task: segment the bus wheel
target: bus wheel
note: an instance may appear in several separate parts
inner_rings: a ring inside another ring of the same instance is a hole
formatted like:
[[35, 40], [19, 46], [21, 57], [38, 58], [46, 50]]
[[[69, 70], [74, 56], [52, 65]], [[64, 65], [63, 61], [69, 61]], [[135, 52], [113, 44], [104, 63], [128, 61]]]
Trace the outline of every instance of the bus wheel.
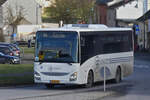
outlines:
[[49, 88], [54, 88], [54, 84], [45, 84], [46, 88], [51, 89]]
[[122, 68], [118, 67], [116, 73], [116, 75], [114, 81], [116, 83], [120, 83], [121, 81], [121, 69]]
[[87, 81], [87, 85], [86, 83], [85, 87], [88, 88], [92, 87], [94, 82], [92, 81], [94, 80], [93, 76], [93, 72], [91, 71], [89, 71]]

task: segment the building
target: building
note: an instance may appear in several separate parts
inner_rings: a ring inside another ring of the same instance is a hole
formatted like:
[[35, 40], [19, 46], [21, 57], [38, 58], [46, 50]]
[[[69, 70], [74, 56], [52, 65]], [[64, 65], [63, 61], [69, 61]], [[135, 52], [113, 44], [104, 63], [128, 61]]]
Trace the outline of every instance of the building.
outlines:
[[123, 5], [125, 5], [135, 0], [96, 0], [96, 22], [99, 24], [104, 24], [110, 27], [114, 27], [118, 25], [116, 25], [117, 19], [117, 13], [116, 9]]
[[[10, 42], [11, 41], [13, 36], [17, 36], [12, 34], [17, 34], [17, 25], [23, 25], [21, 24], [32, 25], [36, 25], [41, 24], [41, 6], [34, 0], [6, 0], [0, 7], [0, 25], [2, 25], [2, 28], [3, 32], [6, 42]], [[11, 23], [9, 22], [8, 23], [8, 19], [10, 21], [13, 19], [14, 20], [18, 18], [16, 17], [20, 14], [23, 18], [20, 20], [16, 20], [19, 21], [15, 27], [13, 28]]]
[[137, 19], [140, 30], [139, 29], [139, 34], [137, 34], [137, 42], [139, 46], [140, 44], [140, 47], [144, 50], [149, 50], [150, 52], [150, 0], [144, 0], [143, 3], [143, 15], [142, 15]]
[[18, 25], [17, 30], [17, 34], [18, 32], [17, 36], [17, 40], [26, 41], [30, 40], [35, 41], [34, 36], [35, 38], [36, 32], [36, 31], [42, 27], [41, 25]]
[[131, 19], [135, 20], [141, 16], [142, 16], [143, 12], [143, 1], [141, 0], [136, 1], [138, 0], [134, 0], [134, 1], [129, 3], [125, 5], [123, 5], [117, 9], [117, 19]]
[[146, 13], [150, 8], [150, 0], [144, 0], [143, 3], [143, 13]]
[[143, 15], [139, 18], [137, 19], [139, 27], [140, 27], [140, 32], [141, 33], [137, 34], [138, 40], [138, 44], [142, 46], [142, 49], [146, 50], [145, 49], [150, 51], [150, 22], [149, 24], [150, 16], [150, 10], [148, 11]]

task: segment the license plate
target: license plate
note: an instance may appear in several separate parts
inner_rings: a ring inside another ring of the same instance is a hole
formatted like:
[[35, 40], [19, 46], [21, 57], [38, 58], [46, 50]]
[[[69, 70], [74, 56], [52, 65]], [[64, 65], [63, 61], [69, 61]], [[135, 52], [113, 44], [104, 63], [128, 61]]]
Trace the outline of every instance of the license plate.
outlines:
[[61, 82], [58, 80], [51, 80], [50, 83], [55, 84], [59, 84]]

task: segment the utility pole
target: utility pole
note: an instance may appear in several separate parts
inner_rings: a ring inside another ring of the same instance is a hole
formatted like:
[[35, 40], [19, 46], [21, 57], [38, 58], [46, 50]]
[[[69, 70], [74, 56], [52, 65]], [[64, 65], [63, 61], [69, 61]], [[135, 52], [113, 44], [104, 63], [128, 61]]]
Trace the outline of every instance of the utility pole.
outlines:
[[144, 43], [142, 44], [144, 45], [143, 49], [145, 52], [146, 46], [145, 47], [146, 42], [145, 44], [146, 38], [145, 40], [146, 33], [146, 29], [145, 31], [146, 25], [145, 27], [146, 22], [145, 24], [145, 17], [146, 19], [145, 13], [147, 12], [148, 8], [148, 0], [144, 0], [143, 3], [143, 9], [144, 21], [143, 19], [144, 23], [143, 21], [144, 27], [144, 33], [143, 37], [144, 35], [143, 40]]
[[39, 7], [37, 3], [36, 4], [36, 23], [38, 26], [38, 7]]
[[143, 43], [144, 41], [143, 45], [144, 43], [144, 48], [143, 48], [145, 52], [146, 47], [145, 49], [145, 14], [144, 16], [144, 38]]

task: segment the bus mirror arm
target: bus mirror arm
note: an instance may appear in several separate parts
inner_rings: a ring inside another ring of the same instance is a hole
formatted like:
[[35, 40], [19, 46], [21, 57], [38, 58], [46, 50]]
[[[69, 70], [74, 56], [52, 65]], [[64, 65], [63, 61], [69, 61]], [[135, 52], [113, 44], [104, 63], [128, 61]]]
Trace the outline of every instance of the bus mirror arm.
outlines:
[[44, 62], [39, 62], [39, 66], [40, 65]]

